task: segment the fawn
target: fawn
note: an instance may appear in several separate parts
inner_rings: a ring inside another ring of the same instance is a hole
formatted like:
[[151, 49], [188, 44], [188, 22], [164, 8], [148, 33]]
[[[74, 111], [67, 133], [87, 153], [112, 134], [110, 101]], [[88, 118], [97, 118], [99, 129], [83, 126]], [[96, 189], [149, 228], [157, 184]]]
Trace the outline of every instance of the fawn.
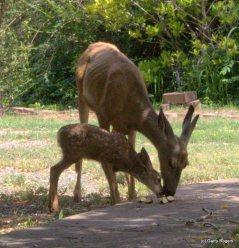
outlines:
[[86, 124], [72, 124], [60, 128], [57, 135], [58, 143], [62, 151], [62, 160], [59, 162], [50, 169], [49, 210], [55, 212], [59, 211], [59, 205], [57, 195], [58, 180], [62, 172], [73, 164], [82, 159], [89, 159], [101, 162], [104, 172], [107, 168], [107, 172], [111, 172], [106, 174], [110, 189], [111, 203], [114, 204], [120, 201], [119, 192], [117, 186], [115, 172], [122, 171], [130, 174], [144, 184], [158, 196], [160, 196], [162, 191], [161, 182], [161, 178], [158, 172], [153, 169], [149, 156], [143, 147], [140, 153], [136, 153], [136, 152], [123, 134], [116, 132], [110, 132], [92, 125]]

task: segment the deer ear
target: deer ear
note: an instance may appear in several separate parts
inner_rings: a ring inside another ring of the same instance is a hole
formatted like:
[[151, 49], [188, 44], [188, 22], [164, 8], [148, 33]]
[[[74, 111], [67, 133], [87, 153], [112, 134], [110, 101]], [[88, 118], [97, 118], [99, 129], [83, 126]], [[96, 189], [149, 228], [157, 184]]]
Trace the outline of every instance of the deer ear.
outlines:
[[147, 152], [144, 147], [143, 147], [140, 152], [139, 155], [139, 157], [141, 161], [144, 165], [148, 167], [152, 167], [151, 161], [149, 156]]
[[160, 110], [158, 118], [158, 123], [159, 129], [163, 131], [164, 134], [165, 132], [165, 127], [164, 118], [164, 114], [162, 108], [160, 108]]
[[158, 125], [160, 130], [162, 130], [162, 131], [166, 137], [171, 138], [171, 137], [175, 137], [174, 134], [173, 130], [163, 111], [161, 107], [160, 110], [158, 118]]
[[191, 104], [186, 115], [183, 122], [182, 127], [182, 133], [180, 137], [183, 141], [184, 140], [187, 144], [195, 127], [199, 117], [199, 115], [196, 115], [192, 121], [192, 117], [194, 112], [194, 108]]

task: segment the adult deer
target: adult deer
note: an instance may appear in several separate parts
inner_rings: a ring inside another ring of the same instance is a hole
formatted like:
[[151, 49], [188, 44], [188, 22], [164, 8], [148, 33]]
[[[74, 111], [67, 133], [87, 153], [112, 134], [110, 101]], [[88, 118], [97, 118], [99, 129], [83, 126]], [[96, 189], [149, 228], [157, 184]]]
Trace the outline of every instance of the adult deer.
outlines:
[[[111, 124], [115, 131], [128, 135], [129, 141], [134, 147], [135, 142], [136, 130], [145, 135], [153, 144], [157, 148], [160, 163], [160, 167], [163, 181], [163, 192], [167, 195], [174, 195], [180, 180], [181, 173], [188, 163], [187, 144], [198, 119], [199, 114], [192, 120], [194, 109], [191, 105], [183, 122], [181, 137], [177, 137], [174, 133], [161, 108], [159, 116], [155, 111], [150, 103], [144, 81], [136, 65], [115, 46], [108, 43], [98, 42], [90, 45], [79, 59], [76, 71], [78, 94], [78, 102], [80, 121], [82, 123], [88, 123], [89, 109], [92, 109], [96, 113], [100, 127], [109, 130]], [[77, 201], [81, 198], [81, 184], [80, 180], [81, 174], [82, 163], [80, 160], [76, 165], [76, 172], [78, 173], [76, 186], [74, 192], [74, 200]], [[129, 199], [135, 198], [135, 187], [133, 178], [131, 176], [129, 186]], [[110, 175], [108, 168], [104, 168], [105, 173]]]

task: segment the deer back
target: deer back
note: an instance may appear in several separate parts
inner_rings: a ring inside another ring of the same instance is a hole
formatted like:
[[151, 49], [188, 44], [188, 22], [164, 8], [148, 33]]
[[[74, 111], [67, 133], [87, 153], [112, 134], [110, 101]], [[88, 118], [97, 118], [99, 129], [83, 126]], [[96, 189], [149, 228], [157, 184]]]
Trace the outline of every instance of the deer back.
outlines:
[[131, 60], [130, 60], [112, 44], [99, 42], [91, 45], [88, 48], [83, 54], [79, 60], [76, 72], [79, 97], [82, 97], [97, 115], [106, 118], [109, 123], [113, 125], [116, 130], [121, 132], [126, 133], [130, 130], [135, 129], [139, 121], [142, 111], [150, 105], [147, 95], [147, 91], [142, 77], [138, 69]]

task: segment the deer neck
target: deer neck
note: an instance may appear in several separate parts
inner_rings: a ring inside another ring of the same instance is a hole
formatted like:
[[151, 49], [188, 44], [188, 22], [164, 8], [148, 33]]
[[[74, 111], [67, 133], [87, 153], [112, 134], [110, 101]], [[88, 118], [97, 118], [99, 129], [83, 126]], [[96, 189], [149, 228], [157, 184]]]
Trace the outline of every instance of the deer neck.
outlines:
[[161, 130], [159, 129], [158, 124], [158, 116], [154, 109], [151, 107], [150, 107], [142, 111], [140, 126], [139, 124], [138, 131], [140, 132], [146, 136], [149, 139], [159, 152], [162, 151], [164, 145], [164, 141], [165, 139]]

